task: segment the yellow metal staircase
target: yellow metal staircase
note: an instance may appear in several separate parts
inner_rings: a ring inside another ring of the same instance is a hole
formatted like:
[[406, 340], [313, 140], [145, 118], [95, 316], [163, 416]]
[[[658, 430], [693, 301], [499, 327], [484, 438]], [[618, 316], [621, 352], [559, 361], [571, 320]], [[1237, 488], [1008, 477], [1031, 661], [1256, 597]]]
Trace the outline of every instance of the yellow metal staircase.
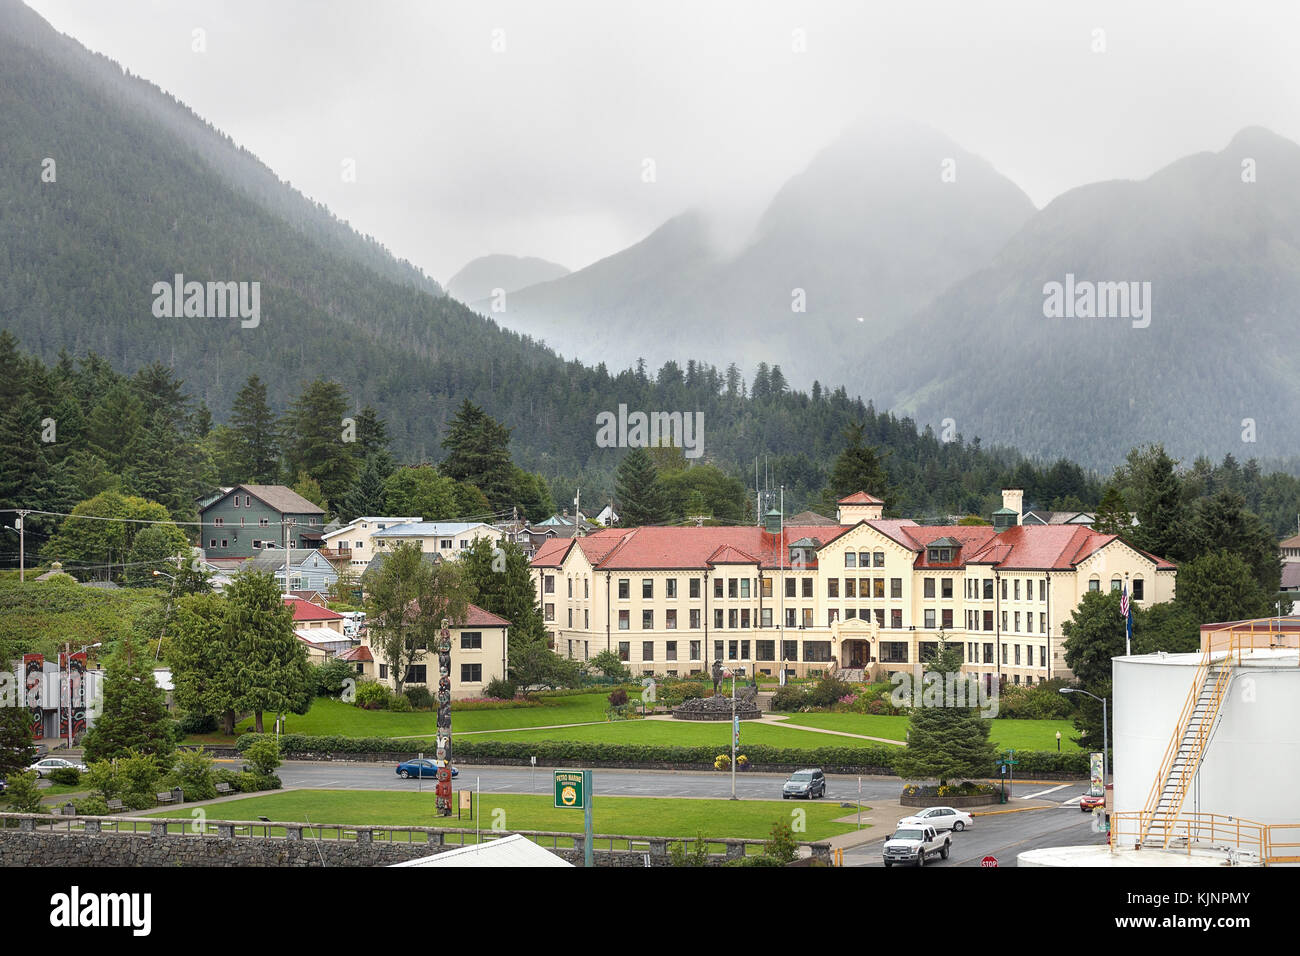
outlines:
[[1186, 701], [1141, 816], [1140, 842], [1142, 846], [1168, 847], [1185, 800], [1188, 789], [1198, 769], [1231, 678], [1231, 665], [1229, 655], [1225, 654], [1216, 661], [1207, 645]]

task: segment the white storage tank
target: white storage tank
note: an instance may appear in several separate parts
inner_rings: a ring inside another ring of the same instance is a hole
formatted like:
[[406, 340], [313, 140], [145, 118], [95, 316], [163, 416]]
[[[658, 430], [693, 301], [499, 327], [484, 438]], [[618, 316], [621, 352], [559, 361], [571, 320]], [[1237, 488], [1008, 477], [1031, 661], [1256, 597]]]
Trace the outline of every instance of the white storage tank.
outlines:
[[[1188, 788], [1182, 814], [1198, 812], [1233, 816], [1261, 823], [1297, 823], [1300, 819], [1300, 659], [1295, 648], [1245, 650], [1232, 656], [1231, 678], [1195, 779]], [[1112, 745], [1114, 750], [1114, 808], [1117, 813], [1142, 812], [1197, 674], [1201, 652], [1117, 657], [1113, 659]]]

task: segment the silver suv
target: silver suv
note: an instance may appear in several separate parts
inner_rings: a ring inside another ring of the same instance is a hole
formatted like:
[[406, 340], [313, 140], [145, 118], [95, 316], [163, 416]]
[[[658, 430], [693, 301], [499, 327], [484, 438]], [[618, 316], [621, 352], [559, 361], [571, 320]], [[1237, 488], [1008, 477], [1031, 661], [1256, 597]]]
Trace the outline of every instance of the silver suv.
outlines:
[[782, 792], [782, 799], [801, 798], [810, 799], [826, 796], [826, 780], [822, 769], [811, 768], [798, 770], [785, 782]]

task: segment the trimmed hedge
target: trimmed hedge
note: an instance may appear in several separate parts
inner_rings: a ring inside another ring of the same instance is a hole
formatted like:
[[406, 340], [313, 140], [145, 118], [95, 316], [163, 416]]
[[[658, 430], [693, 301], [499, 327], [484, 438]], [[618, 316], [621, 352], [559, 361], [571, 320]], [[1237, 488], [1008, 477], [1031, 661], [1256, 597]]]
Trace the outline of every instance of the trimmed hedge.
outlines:
[[[462, 738], [455, 740], [455, 754], [458, 759], [516, 760], [526, 764], [533, 755], [543, 764], [692, 764], [711, 767], [718, 755], [717, 747], [685, 747], [569, 741], [480, 741]], [[902, 747], [882, 746], [793, 749], [759, 745], [744, 748], [753, 767], [820, 767], [826, 770], [846, 770], [891, 773], [895, 756], [902, 751]], [[279, 737], [282, 756], [376, 753], [402, 755], [433, 751], [434, 741], [289, 734]], [[1016, 777], [1028, 777], [1040, 772], [1086, 777], [1090, 769], [1087, 753], [1069, 753], [1017, 751]], [[238, 749], [243, 753], [259, 736], [248, 732], [238, 739]], [[987, 777], [997, 777], [997, 767], [989, 766]]]

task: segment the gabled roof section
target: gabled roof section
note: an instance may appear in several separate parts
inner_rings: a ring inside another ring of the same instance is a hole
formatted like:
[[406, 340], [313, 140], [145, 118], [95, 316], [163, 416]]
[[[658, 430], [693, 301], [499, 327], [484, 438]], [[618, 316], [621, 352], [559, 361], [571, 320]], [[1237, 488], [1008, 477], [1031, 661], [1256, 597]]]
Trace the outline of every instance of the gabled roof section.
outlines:
[[325, 514], [324, 510], [284, 485], [261, 485], [241, 484], [232, 489], [232, 492], [246, 492], [278, 512], [290, 514]]
[[860, 491], [837, 500], [838, 504], [861, 505], [883, 505], [884, 501], [865, 492]]
[[341, 620], [344, 616], [330, 609], [317, 605], [305, 600], [291, 597], [284, 599], [284, 603], [292, 608], [294, 621], [328, 621]]
[[729, 544], [725, 544], [718, 547], [705, 562], [710, 565], [720, 565], [724, 564], [739, 565], [758, 565], [760, 560]]

